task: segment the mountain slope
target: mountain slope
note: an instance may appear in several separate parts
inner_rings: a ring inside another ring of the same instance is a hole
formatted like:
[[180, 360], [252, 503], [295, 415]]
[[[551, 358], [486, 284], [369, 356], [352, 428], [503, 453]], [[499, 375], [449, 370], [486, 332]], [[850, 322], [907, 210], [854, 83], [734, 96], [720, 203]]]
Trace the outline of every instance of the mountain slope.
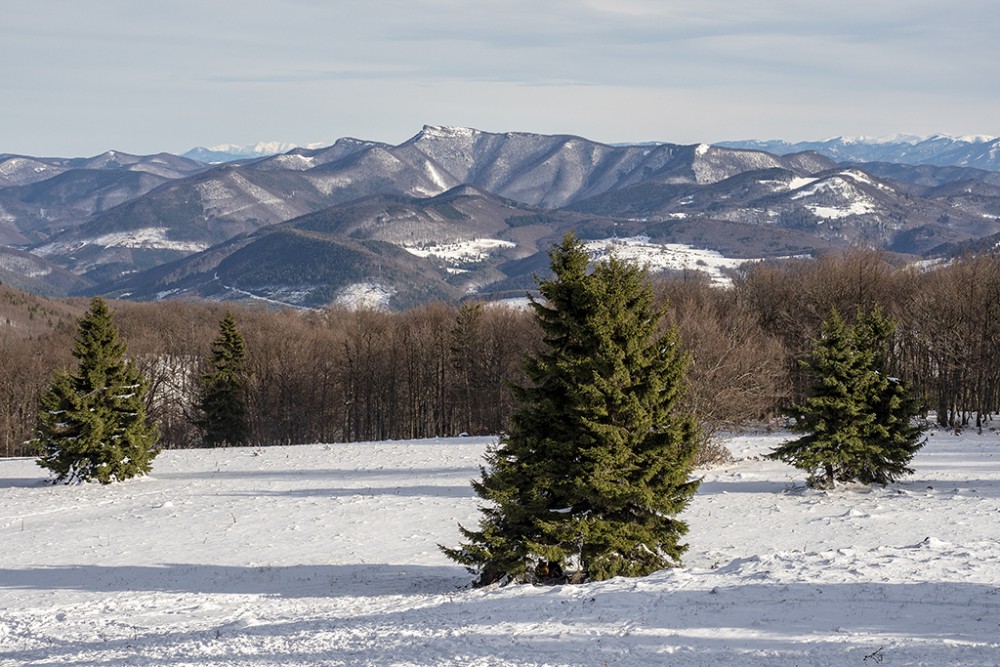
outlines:
[[166, 182], [167, 178], [144, 171], [81, 168], [68, 170], [52, 178], [27, 185], [0, 188], [0, 208], [9, 216], [17, 231], [36, 241], [40, 241], [63, 229], [76, 225], [93, 215], [138, 198]]

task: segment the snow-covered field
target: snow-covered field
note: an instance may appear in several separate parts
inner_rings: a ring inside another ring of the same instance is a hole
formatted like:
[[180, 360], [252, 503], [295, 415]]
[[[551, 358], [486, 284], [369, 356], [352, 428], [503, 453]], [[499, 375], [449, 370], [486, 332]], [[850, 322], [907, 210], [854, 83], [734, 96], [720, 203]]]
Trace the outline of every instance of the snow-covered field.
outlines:
[[637, 237], [607, 239], [590, 241], [585, 244], [592, 258], [600, 261], [613, 254], [620, 259], [647, 266], [651, 271], [671, 271], [694, 270], [706, 273], [715, 285], [728, 285], [732, 280], [725, 274], [725, 270], [734, 269], [748, 262], [760, 261], [755, 259], [738, 259], [728, 258], [716, 251], [701, 249], [684, 244], [666, 243], [653, 243], [648, 236], [635, 236]]
[[30, 460], [0, 460], [0, 665], [131, 665], [135, 666], [390, 665], [997, 665], [1000, 661], [1000, 435], [937, 432], [915, 460], [916, 475], [885, 488], [843, 488], [827, 493], [806, 489], [799, 471], [759, 457], [783, 439], [780, 433], [730, 438], [736, 462], [704, 471], [702, 488], [685, 514], [691, 526], [686, 567], [643, 578], [561, 587], [462, 588], [471, 577], [444, 558], [435, 545], [458, 543], [457, 522], [475, 525], [477, 501], [469, 487], [489, 438], [163, 452], [150, 477], [112, 486], [55, 487], [43, 484], [44, 472]]

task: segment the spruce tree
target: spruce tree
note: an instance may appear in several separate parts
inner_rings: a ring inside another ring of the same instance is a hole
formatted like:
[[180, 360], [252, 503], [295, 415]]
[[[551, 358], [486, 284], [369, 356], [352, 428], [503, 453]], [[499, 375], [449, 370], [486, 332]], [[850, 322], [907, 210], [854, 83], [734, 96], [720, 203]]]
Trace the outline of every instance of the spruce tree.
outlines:
[[864, 437], [867, 445], [864, 451], [843, 474], [841, 479], [858, 481], [867, 484], [885, 484], [914, 471], [907, 465], [924, 443], [922, 436], [927, 426], [916, 419], [922, 411], [922, 406], [916, 395], [902, 379], [889, 375], [889, 352], [896, 325], [893, 320], [883, 315], [877, 307], [871, 312], [859, 317], [855, 327], [855, 335], [858, 347], [871, 350], [873, 367], [876, 376], [869, 407], [874, 416]]
[[198, 406], [200, 414], [196, 423], [202, 431], [204, 445], [210, 447], [246, 444], [250, 435], [246, 391], [247, 387], [246, 344], [231, 312], [227, 312], [220, 324], [219, 335], [212, 341], [212, 351], [208, 369], [202, 373]]
[[888, 483], [900, 475], [912, 472], [906, 465], [922, 444], [922, 427], [914, 421], [921, 408], [903, 382], [887, 375], [888, 347], [895, 325], [877, 310], [867, 315], [859, 313], [855, 325], [848, 325], [835, 309], [822, 327], [822, 335], [815, 343], [811, 359], [803, 364], [814, 380], [810, 396], [787, 412], [795, 420], [791, 430], [804, 435], [779, 447], [769, 454], [770, 458], [784, 461], [809, 473], [808, 483], [814, 487], [831, 488], [837, 482]]
[[613, 257], [588, 273], [588, 256], [581, 242], [569, 235], [549, 253], [555, 278], [538, 284], [545, 301], [532, 301], [536, 319], [544, 334], [544, 349], [525, 358], [530, 386], [514, 388], [518, 405], [509, 431], [489, 453], [480, 480], [472, 483], [477, 494], [486, 501], [478, 530], [460, 529], [468, 542], [444, 553], [480, 575], [476, 583], [598, 580], [618, 576], [640, 576], [678, 564], [686, 546], [680, 542], [688, 527], [675, 516], [684, 509], [699, 485], [689, 477], [699, 439], [694, 419], [678, 410], [687, 362], [673, 331], [659, 332], [663, 312], [654, 308], [652, 289], [645, 271]]
[[105, 484], [148, 473], [155, 455], [156, 429], [147, 419], [145, 411], [146, 382], [134, 365], [125, 359], [126, 349], [104, 300], [98, 297], [92, 300], [89, 310], [79, 321], [73, 354], [79, 363], [75, 374], [63, 369], [54, 373], [49, 390], [41, 396], [33, 444], [39, 452], [38, 464], [54, 473], [56, 482], [74, 483], [95, 480]]

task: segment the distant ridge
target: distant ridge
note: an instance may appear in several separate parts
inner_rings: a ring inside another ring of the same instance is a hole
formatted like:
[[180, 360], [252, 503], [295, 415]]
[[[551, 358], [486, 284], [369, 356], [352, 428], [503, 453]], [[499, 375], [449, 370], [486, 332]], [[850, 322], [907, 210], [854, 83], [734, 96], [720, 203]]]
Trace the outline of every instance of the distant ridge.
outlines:
[[250, 145], [222, 144], [209, 147], [196, 147], [186, 152], [181, 156], [211, 164], [216, 164], [263, 157], [285, 153], [298, 148], [314, 149], [330, 145], [330, 142], [317, 142], [302, 146], [297, 144], [277, 141], [265, 141]]
[[939, 134], [931, 136], [895, 135], [888, 137], [837, 137], [819, 141], [791, 142], [780, 140], [743, 140], [719, 142], [715, 145], [733, 148], [760, 150], [779, 155], [808, 151], [812, 151], [841, 162], [886, 162], [919, 165], [972, 167], [992, 171], [1000, 171], [1000, 138], [988, 135], [973, 135], [958, 137]]

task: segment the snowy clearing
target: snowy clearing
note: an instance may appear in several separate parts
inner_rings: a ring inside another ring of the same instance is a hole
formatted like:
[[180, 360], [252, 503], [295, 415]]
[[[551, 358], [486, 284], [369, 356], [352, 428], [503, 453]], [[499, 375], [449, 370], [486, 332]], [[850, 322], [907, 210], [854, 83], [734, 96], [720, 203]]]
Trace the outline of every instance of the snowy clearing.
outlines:
[[46, 244], [36, 249], [36, 253], [46, 256], [56, 254], [68, 254], [75, 252], [88, 245], [100, 246], [105, 248], [120, 247], [124, 248], [172, 250], [192, 253], [199, 252], [208, 248], [209, 244], [201, 242], [172, 240], [168, 238], [169, 229], [164, 227], [152, 227], [126, 231], [110, 233], [89, 239], [78, 240], [66, 242], [54, 242]]
[[52, 487], [43, 483], [45, 473], [29, 459], [0, 459], [0, 665], [174, 666], [421, 665], [995, 665], [1000, 654], [1000, 548], [996, 527], [1000, 509], [1000, 435], [938, 432], [915, 460], [916, 475], [884, 488], [849, 487], [827, 492], [806, 489], [799, 471], [759, 457], [784, 439], [783, 433], [729, 438], [735, 462], [703, 471], [703, 486], [684, 516], [691, 526], [686, 567], [643, 578], [553, 588], [524, 586], [483, 590], [462, 589], [471, 577], [440, 554], [436, 545], [459, 543], [458, 523], [475, 526], [477, 501], [469, 486], [492, 439], [483, 438], [162, 452], [151, 477], [111, 486]]
[[465, 264], [483, 261], [498, 249], [507, 249], [516, 247], [515, 243], [498, 239], [475, 239], [446, 244], [414, 246], [402, 246], [404, 250], [418, 257], [436, 257], [454, 264]]
[[383, 310], [388, 310], [389, 302], [396, 292], [393, 288], [379, 284], [367, 282], [349, 284], [340, 290], [334, 300], [334, 304], [351, 309], [360, 309], [367, 308]]
[[586, 248], [594, 260], [602, 260], [613, 254], [617, 258], [646, 266], [652, 271], [671, 271], [694, 270], [704, 272], [716, 285], [728, 285], [732, 280], [725, 274], [725, 270], [737, 268], [745, 263], [760, 260], [728, 258], [716, 251], [696, 248], [685, 244], [667, 243], [654, 243], [646, 235], [626, 238], [611, 238], [586, 242]]

